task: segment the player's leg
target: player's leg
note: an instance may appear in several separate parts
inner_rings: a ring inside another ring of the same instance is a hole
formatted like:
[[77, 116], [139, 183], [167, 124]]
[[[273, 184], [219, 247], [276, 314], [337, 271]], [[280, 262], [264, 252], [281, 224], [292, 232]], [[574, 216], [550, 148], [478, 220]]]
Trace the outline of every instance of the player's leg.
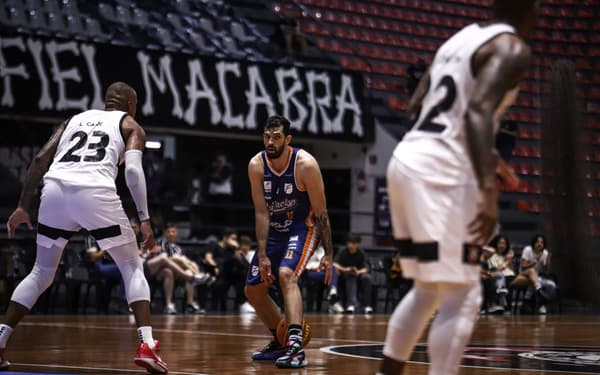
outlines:
[[318, 243], [318, 230], [314, 227], [306, 228], [304, 225], [302, 228], [292, 229], [286, 248], [284, 257], [279, 265], [279, 282], [284, 300], [286, 320], [288, 324], [288, 331], [285, 355], [277, 359], [276, 363], [278, 367], [290, 368], [297, 368], [307, 366], [307, 362], [302, 345], [303, 335], [302, 329], [303, 321], [303, 304], [302, 295], [298, 284], [298, 280], [305, 268], [308, 261], [314, 252]]
[[6, 312], [4, 321], [0, 326], [0, 369], [7, 369], [10, 363], [4, 359], [3, 354], [12, 331], [25, 315], [29, 312], [36, 302], [41, 294], [52, 284], [66, 241], [60, 246], [54, 246], [46, 248], [38, 244], [35, 263], [31, 271], [19, 284], [15, 289], [12, 296]]
[[[257, 315], [269, 330], [272, 335], [272, 340], [262, 349], [253, 353], [252, 360], [275, 360], [284, 354], [285, 348], [278, 342], [276, 333], [278, 324], [281, 319], [281, 313], [279, 308], [273, 299], [269, 296], [268, 291], [270, 285], [261, 281], [258, 265], [258, 253], [255, 253], [251, 262], [244, 290], [247, 300], [254, 308]], [[274, 264], [279, 264], [281, 257], [280, 243], [273, 238], [269, 238], [267, 242], [267, 254], [271, 262], [273, 271]]]
[[159, 354], [159, 343], [152, 337], [150, 294], [150, 289], [144, 274], [143, 262], [139, 254], [135, 235], [117, 194], [109, 189], [82, 189], [75, 192], [72, 198], [75, 202], [73, 215], [81, 226], [87, 229], [97, 241], [99, 246], [109, 253], [118, 267], [123, 279], [127, 301], [133, 311], [140, 341], [135, 359], [136, 364], [154, 372], [167, 373], [167, 365], [161, 358]]
[[9, 364], [3, 357], [3, 353], [13, 329], [19, 322], [32, 308], [41, 294], [52, 284], [63, 251], [69, 238], [80, 228], [69, 216], [65, 206], [69, 201], [64, 198], [66, 194], [60, 185], [50, 181], [44, 184], [38, 216], [38, 231], [36, 239], [37, 246], [35, 263], [31, 271], [15, 289], [5, 315], [5, 321], [0, 326], [0, 370], [8, 368]]
[[441, 266], [456, 270], [455, 276], [459, 275], [464, 279], [459, 283], [447, 283], [441, 284], [444, 290], [441, 306], [430, 330], [428, 344], [431, 361], [429, 375], [450, 375], [457, 374], [464, 348], [470, 338], [481, 301], [480, 271], [481, 247], [472, 243], [472, 236], [468, 231], [468, 225], [477, 214], [476, 198], [478, 194], [477, 185], [473, 184], [462, 187], [452, 188], [446, 195], [453, 206], [457, 207], [452, 216], [453, 220], [447, 227], [447, 234], [440, 243]]
[[429, 375], [457, 375], [464, 349], [471, 335], [479, 307], [481, 303], [481, 287], [479, 281], [468, 284], [447, 284], [442, 287], [442, 303], [430, 330], [428, 340], [428, 350], [431, 361]]
[[[125, 286], [125, 292], [128, 303], [133, 310], [140, 342], [135, 359], [136, 364], [153, 372], [164, 373], [168, 372], [168, 366], [161, 358], [159, 354], [159, 342], [153, 338], [152, 332], [151, 321], [150, 289], [144, 274], [142, 261], [138, 254], [136, 240], [128, 243], [108, 248], [104, 247], [114, 260], [120, 270]], [[98, 244], [102, 247], [101, 239]]]

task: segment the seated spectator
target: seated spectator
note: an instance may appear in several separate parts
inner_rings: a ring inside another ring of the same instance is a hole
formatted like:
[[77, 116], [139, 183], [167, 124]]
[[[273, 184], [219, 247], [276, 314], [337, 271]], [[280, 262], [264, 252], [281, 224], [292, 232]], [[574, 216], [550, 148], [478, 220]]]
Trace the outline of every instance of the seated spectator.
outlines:
[[[320, 245], [319, 245], [307, 263], [303, 276], [309, 287], [315, 289], [321, 289], [327, 286], [324, 284], [325, 276], [325, 270], [320, 268], [321, 260], [325, 253], [324, 248]], [[327, 297], [329, 304], [329, 313], [343, 313], [344, 309], [338, 300], [338, 277], [335, 265], [332, 268], [332, 276]], [[317, 309], [320, 310], [320, 300], [317, 303]], [[317, 296], [322, 295], [322, 293], [316, 293]]]
[[125, 295], [125, 286], [119, 270], [116, 264], [109, 254], [105, 250], [100, 249], [96, 241], [92, 236], [88, 236], [85, 241], [86, 247], [86, 257], [92, 264], [92, 273], [100, 279], [107, 281], [110, 288], [105, 291], [108, 295], [105, 295], [106, 299], [102, 302], [107, 303], [104, 307], [108, 313], [108, 304], [112, 285], [119, 284], [119, 288], [121, 299], [126, 305], [127, 301]]
[[[181, 248], [177, 249], [173, 246], [174, 242], [169, 243], [167, 239], [165, 246], [157, 245], [150, 252], [142, 253], [140, 249], [141, 256], [144, 258], [144, 268], [148, 279], [153, 278], [163, 282], [163, 289], [165, 301], [165, 312], [168, 314], [176, 314], [177, 310], [173, 302], [173, 293], [176, 279], [186, 281], [186, 302], [187, 301], [186, 311], [192, 313], [201, 312], [198, 305], [194, 301], [194, 295], [193, 286], [203, 284], [209, 284], [214, 281], [210, 275], [204, 272], [197, 271], [197, 265], [193, 266], [191, 261], [185, 263], [183, 268], [180, 263], [185, 261], [177, 257], [173, 258], [168, 255], [168, 251], [174, 252], [179, 252]], [[167, 238], [177, 238], [176, 227], [174, 231], [167, 225]], [[186, 263], [190, 267], [185, 267]]]
[[[166, 254], [169, 259], [180, 267], [185, 273], [197, 274], [200, 272], [198, 264], [186, 256], [183, 249], [176, 243], [178, 232], [177, 227], [171, 223], [167, 223], [164, 232], [164, 238], [159, 241], [161, 249], [160, 253]], [[185, 312], [194, 314], [200, 312], [200, 307], [195, 301], [195, 290], [193, 282], [187, 278], [178, 278], [177, 276], [174, 278], [185, 280], [186, 302]], [[166, 309], [170, 309], [168, 305]]]
[[504, 309], [496, 304], [495, 282], [493, 272], [490, 268], [489, 261], [495, 252], [494, 248], [484, 245], [480, 260], [481, 268], [480, 275], [483, 288], [482, 289], [484, 297], [483, 300], [484, 305], [481, 313], [500, 313], [504, 311]]
[[506, 297], [508, 293], [507, 285], [514, 278], [515, 274], [513, 267], [513, 262], [514, 254], [510, 246], [510, 242], [508, 238], [502, 235], [498, 234], [490, 241], [489, 246], [495, 250], [492, 255], [488, 260], [488, 264], [489, 268], [492, 272], [492, 277], [494, 280], [494, 301], [496, 305], [504, 310], [507, 308], [507, 299]]
[[397, 251], [389, 264], [389, 270], [387, 264], [385, 269], [388, 269], [388, 274], [387, 279], [388, 283], [387, 288], [398, 289], [400, 294], [398, 299], [402, 300], [403, 298], [413, 286], [413, 282], [412, 279], [407, 279], [403, 277], [402, 269], [400, 261], [400, 253], [401, 252]]
[[510, 285], [514, 287], [528, 287], [525, 298], [530, 300], [533, 294], [535, 307], [539, 313], [544, 314], [546, 313], [545, 301], [541, 291], [542, 285], [540, 278], [540, 274], [549, 274], [551, 255], [546, 248], [546, 241], [544, 235], [538, 234], [532, 238], [531, 245], [525, 247], [522, 252], [520, 264], [520, 272], [515, 278]]
[[[230, 263], [232, 258], [239, 247], [238, 239], [236, 230], [232, 228], [225, 228], [220, 239], [216, 242], [210, 242], [204, 253], [203, 259], [206, 270], [214, 276], [216, 280], [212, 287], [211, 299], [213, 303], [213, 309], [222, 311], [226, 311], [226, 303], [227, 297], [226, 292], [232, 284], [234, 279], [236, 278], [235, 274], [240, 272], [240, 270], [230, 270], [226, 269], [225, 265]], [[242, 276], [245, 280], [246, 273]]]
[[[239, 245], [235, 250], [231, 247], [226, 250], [226, 256], [223, 265], [225, 284], [224, 282], [225, 294], [226, 296], [230, 288], [233, 287], [235, 292], [234, 309], [235, 311], [240, 310], [244, 310], [244, 312], [249, 312], [254, 309], [249, 309], [250, 306], [247, 301], [244, 290], [247, 274], [251, 263], [246, 259], [251, 249], [252, 240], [247, 236], [241, 236], [239, 239]], [[246, 304], [246, 306], [242, 309], [242, 304]], [[231, 255], [230, 250], [231, 250], [235, 251]]]
[[371, 302], [371, 278], [366, 263], [366, 258], [364, 253], [360, 248], [361, 237], [357, 235], [349, 235], [346, 246], [336, 257], [334, 263], [341, 281], [345, 283], [346, 313], [354, 313], [358, 302], [358, 296], [359, 292], [361, 296], [361, 304], [364, 308], [364, 312], [368, 314], [372, 313], [374, 309], [370, 306]]

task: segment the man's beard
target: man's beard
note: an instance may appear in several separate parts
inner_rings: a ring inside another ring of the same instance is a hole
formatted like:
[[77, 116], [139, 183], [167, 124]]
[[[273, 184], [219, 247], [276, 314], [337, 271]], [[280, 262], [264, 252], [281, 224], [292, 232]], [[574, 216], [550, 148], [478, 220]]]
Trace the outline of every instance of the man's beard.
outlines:
[[279, 149], [274, 146], [267, 147], [265, 151], [266, 151], [266, 154], [269, 159], [277, 159], [282, 155], [285, 145], [282, 145]]

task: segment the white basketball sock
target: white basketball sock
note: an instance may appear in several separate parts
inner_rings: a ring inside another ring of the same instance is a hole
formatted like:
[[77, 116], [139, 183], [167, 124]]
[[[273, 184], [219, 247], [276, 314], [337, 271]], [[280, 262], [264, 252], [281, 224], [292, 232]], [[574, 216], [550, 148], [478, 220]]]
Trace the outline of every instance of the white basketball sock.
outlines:
[[150, 326], [142, 326], [138, 328], [138, 334], [141, 342], [146, 343], [147, 343], [152, 350], [155, 346], [155, 342], [152, 335], [152, 327]]
[[13, 328], [5, 324], [0, 324], [0, 349], [5, 348], [6, 348], [8, 340], [12, 334]]

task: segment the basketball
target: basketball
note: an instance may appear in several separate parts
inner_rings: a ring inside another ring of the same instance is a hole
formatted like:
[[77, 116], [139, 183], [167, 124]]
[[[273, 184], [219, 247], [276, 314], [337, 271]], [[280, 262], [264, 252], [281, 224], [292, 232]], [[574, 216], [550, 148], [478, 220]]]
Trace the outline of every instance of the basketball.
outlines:
[[[288, 327], [287, 323], [285, 318], [282, 318], [279, 323], [277, 327], [277, 339], [280, 345], [285, 346], [287, 341]], [[302, 327], [302, 347], [306, 347], [310, 341], [311, 337], [311, 327], [306, 320], [303, 320]]]

